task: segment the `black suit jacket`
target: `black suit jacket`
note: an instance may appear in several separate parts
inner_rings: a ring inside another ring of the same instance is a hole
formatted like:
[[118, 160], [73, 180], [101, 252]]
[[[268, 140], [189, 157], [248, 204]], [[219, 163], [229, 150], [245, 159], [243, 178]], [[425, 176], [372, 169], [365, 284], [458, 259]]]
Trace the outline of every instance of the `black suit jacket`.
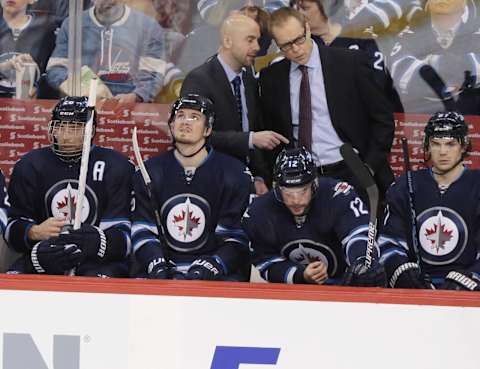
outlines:
[[[384, 192], [393, 180], [393, 175], [389, 165], [387, 157], [391, 149], [394, 133], [394, 124], [392, 108], [390, 103], [373, 77], [373, 70], [369, 65], [367, 55], [360, 51], [323, 47], [319, 47], [328, 108], [333, 126], [342, 141], [348, 143], [358, 150], [362, 159], [375, 171], [375, 176], [380, 189]], [[285, 59], [262, 70], [260, 76], [260, 89], [265, 128], [277, 131], [293, 142], [289, 76], [290, 70], [290, 61]]]
[[[208, 97], [213, 101], [215, 109], [215, 121], [213, 127], [213, 132], [209, 140], [210, 144], [216, 149], [239, 159], [244, 162], [249, 158], [250, 167], [254, 175], [265, 177], [266, 173], [264, 166], [263, 153], [256, 149], [251, 151], [248, 144], [249, 138], [249, 132], [243, 132], [232, 87], [222, 66], [215, 55], [205, 63], [194, 69], [186, 76], [181, 89], [181, 96], [191, 93], [202, 95]], [[257, 131], [262, 130], [262, 118], [259, 106], [258, 86], [257, 81], [249, 68], [242, 76], [245, 89], [245, 95], [248, 112], [249, 127], [250, 131]]]

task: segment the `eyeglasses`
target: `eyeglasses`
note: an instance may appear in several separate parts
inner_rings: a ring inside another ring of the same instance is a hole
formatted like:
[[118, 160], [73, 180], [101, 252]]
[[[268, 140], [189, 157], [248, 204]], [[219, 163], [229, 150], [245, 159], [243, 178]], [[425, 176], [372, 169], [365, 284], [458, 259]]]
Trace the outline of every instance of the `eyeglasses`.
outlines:
[[306, 36], [306, 30], [305, 30], [303, 35], [300, 36], [291, 41], [279, 46], [280, 50], [284, 52], [288, 52], [291, 51], [294, 45], [299, 46], [305, 43], [307, 37]]

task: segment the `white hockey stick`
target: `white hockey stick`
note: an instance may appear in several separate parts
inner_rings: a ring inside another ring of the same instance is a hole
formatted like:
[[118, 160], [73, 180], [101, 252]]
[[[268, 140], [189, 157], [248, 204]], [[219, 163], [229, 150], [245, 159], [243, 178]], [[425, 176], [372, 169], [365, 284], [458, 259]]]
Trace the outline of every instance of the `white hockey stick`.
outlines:
[[81, 225], [82, 210], [86, 185], [86, 181], [88, 170], [89, 156], [91, 148], [92, 135], [93, 129], [94, 109], [96, 101], [97, 83], [97, 78], [93, 78], [90, 83], [90, 88], [88, 102], [88, 106], [92, 108], [84, 130], [84, 135], [82, 151], [80, 171], [78, 182], [77, 199], [73, 229], [78, 230]]
[[[86, 185], [86, 181], [88, 170], [89, 156], [91, 148], [92, 135], [93, 129], [94, 109], [96, 101], [97, 83], [97, 78], [93, 78], [90, 83], [90, 88], [88, 102], [88, 106], [92, 108], [88, 117], [88, 120], [84, 129], [84, 134], [82, 152], [80, 170], [77, 193], [75, 213], [73, 229], [78, 230], [81, 226], [82, 211]], [[73, 268], [67, 273], [71, 276], [75, 275], [75, 268]]]
[[366, 190], [369, 199], [370, 215], [368, 230], [367, 247], [365, 258], [365, 267], [370, 268], [373, 256], [373, 251], [375, 243], [377, 230], [377, 210], [379, 198], [379, 191], [374, 179], [368, 169], [361, 160], [350, 144], [343, 144], [340, 149], [341, 154], [347, 165], [356, 177], [362, 187]]

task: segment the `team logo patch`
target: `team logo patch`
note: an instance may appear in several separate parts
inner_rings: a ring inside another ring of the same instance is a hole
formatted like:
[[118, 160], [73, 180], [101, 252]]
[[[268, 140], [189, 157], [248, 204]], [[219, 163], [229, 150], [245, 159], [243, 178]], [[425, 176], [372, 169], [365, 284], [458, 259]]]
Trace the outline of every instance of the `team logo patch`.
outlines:
[[332, 249], [328, 246], [308, 239], [298, 239], [300, 240], [295, 240], [288, 243], [282, 248], [281, 253], [287, 258], [296, 263], [306, 266], [310, 263], [317, 261], [321, 261], [327, 265], [328, 276], [333, 276], [337, 272], [338, 266], [338, 261], [336, 256]]
[[[45, 204], [47, 213], [54, 217], [63, 218], [73, 224], [77, 203], [78, 180], [68, 179], [56, 183], [48, 190], [45, 196]], [[83, 202], [81, 216], [81, 223], [95, 224], [97, 219], [98, 203], [96, 195], [91, 188], [87, 184], [85, 191], [85, 196]]]
[[451, 263], [459, 258], [466, 246], [468, 238], [468, 230], [465, 222], [460, 215], [451, 209], [444, 207], [435, 207], [426, 210], [417, 217], [417, 221], [419, 225], [419, 242], [423, 250], [422, 259], [426, 262], [433, 265], [442, 265]]
[[334, 188], [334, 192], [333, 197], [335, 197], [340, 194], [348, 195], [350, 192], [352, 188], [353, 187], [346, 182], [340, 182], [336, 184]]
[[175, 250], [184, 252], [199, 249], [207, 242], [208, 236], [205, 231], [210, 217], [210, 207], [207, 201], [198, 195], [190, 194], [181, 194], [171, 198], [165, 202], [161, 210], [161, 215], [162, 219], [166, 225], [166, 235], [167, 243]]

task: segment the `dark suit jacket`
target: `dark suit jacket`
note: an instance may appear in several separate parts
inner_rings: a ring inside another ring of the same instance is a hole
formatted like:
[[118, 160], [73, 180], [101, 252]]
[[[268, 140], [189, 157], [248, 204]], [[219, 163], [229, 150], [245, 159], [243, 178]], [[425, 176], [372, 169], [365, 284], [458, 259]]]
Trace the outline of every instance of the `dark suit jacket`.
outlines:
[[[358, 150], [362, 159], [375, 171], [375, 176], [380, 189], [384, 192], [393, 180], [393, 175], [387, 160], [392, 144], [394, 133], [394, 124], [392, 108], [390, 103], [373, 77], [373, 71], [368, 62], [368, 57], [360, 51], [323, 47], [319, 46], [319, 50], [323, 73], [328, 107], [333, 126], [342, 141], [348, 143]], [[262, 70], [260, 76], [260, 90], [265, 129], [275, 130], [289, 139], [293, 143], [289, 77], [290, 67], [290, 61], [285, 59]]]
[[[181, 89], [181, 96], [191, 93], [202, 95], [208, 97], [213, 101], [215, 109], [215, 121], [213, 127], [213, 132], [209, 140], [210, 144], [216, 149], [239, 159], [244, 162], [249, 157], [250, 167], [254, 175], [266, 177], [263, 158], [263, 153], [256, 149], [251, 151], [248, 145], [249, 133], [243, 131], [231, 85], [223, 68], [215, 55], [205, 63], [194, 69], [186, 76]], [[243, 79], [250, 131], [258, 131], [263, 129], [258, 101], [259, 99], [257, 82], [251, 71], [247, 69], [243, 74]]]

